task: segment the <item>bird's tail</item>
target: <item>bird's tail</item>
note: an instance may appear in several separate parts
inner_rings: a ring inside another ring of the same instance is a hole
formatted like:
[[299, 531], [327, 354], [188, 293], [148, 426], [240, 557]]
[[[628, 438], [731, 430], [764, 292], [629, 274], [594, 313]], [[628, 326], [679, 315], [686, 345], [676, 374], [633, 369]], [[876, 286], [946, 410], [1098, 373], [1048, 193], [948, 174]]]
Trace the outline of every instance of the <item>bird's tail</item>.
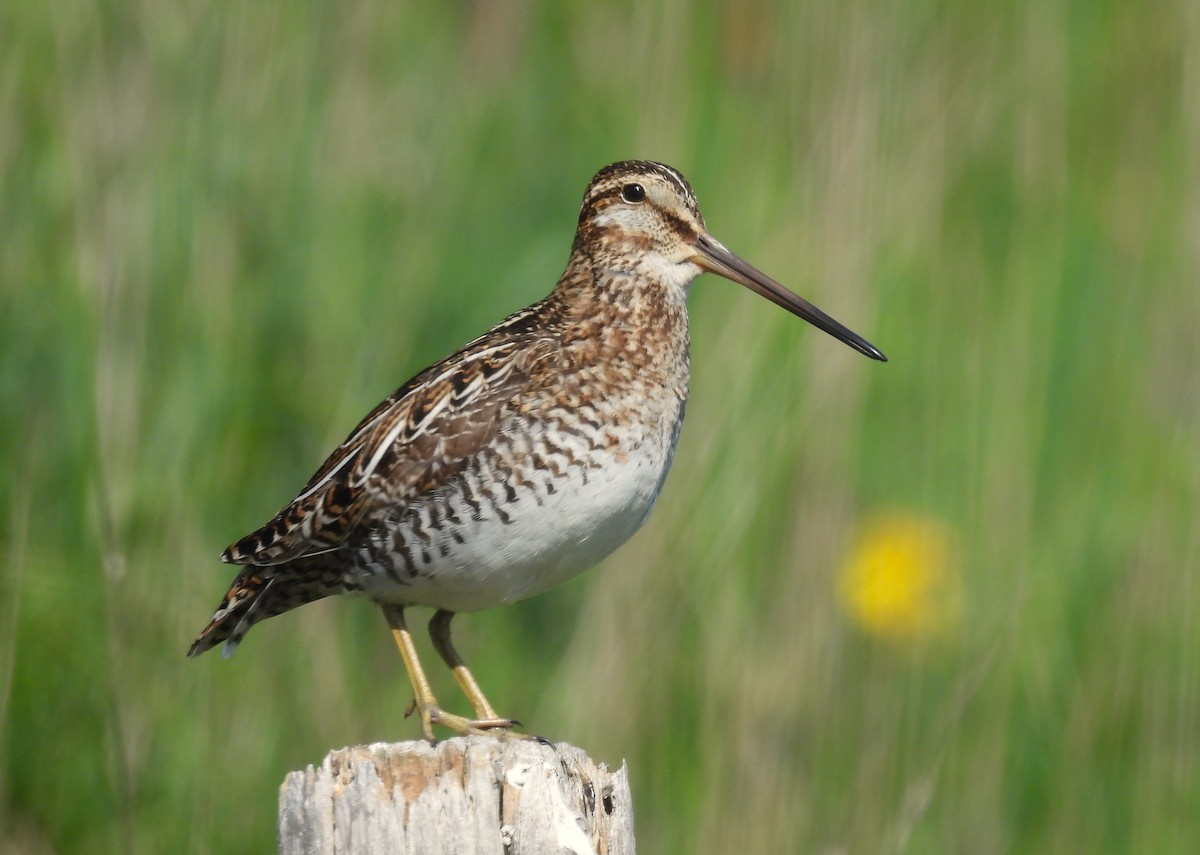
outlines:
[[254, 623], [340, 591], [330, 585], [327, 579], [305, 578], [293, 579], [279, 574], [280, 568], [251, 566], [243, 569], [235, 579], [209, 623], [200, 633], [188, 651], [189, 658], [196, 656], [224, 642], [222, 653], [228, 659]]

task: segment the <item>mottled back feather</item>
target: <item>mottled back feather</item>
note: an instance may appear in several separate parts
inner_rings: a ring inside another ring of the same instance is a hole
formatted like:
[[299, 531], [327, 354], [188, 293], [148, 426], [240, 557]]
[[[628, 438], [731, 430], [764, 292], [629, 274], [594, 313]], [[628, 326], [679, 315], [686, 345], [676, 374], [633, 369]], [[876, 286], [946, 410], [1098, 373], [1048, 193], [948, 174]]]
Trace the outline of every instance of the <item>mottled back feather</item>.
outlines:
[[421, 372], [376, 407], [335, 450], [295, 498], [268, 523], [227, 548], [221, 558], [228, 563], [264, 566], [281, 564], [338, 548], [364, 517], [381, 508], [402, 505], [411, 498], [433, 492], [458, 475], [469, 460], [490, 442], [502, 421], [506, 407], [528, 386], [536, 363], [554, 354], [558, 340], [544, 329], [533, 333], [524, 322], [533, 307], [518, 313], [450, 357]]

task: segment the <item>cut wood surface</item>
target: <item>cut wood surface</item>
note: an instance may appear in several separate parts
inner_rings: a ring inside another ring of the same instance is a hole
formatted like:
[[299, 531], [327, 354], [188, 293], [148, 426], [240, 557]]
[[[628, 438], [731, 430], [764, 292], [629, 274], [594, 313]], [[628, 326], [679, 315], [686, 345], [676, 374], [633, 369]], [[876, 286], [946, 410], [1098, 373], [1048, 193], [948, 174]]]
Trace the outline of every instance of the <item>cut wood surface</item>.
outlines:
[[379, 855], [383, 853], [485, 855], [541, 855], [546, 852], [573, 855], [630, 855], [634, 852], [632, 804], [625, 767], [612, 772], [572, 745], [473, 736], [450, 739], [435, 745], [422, 741], [350, 747], [331, 752], [321, 765], [288, 774], [281, 789], [279, 812], [279, 850], [282, 855]]

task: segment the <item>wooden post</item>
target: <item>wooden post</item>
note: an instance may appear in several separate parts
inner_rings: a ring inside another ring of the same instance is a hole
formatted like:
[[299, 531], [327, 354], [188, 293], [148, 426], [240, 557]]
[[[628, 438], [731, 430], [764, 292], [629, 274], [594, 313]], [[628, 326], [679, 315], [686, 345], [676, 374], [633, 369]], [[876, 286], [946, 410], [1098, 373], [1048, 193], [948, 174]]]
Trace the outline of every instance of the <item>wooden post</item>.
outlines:
[[288, 773], [281, 789], [279, 812], [279, 852], [283, 855], [379, 855], [383, 853], [481, 855], [634, 855], [632, 806], [625, 766], [613, 773], [574, 746], [475, 736], [450, 739], [433, 746], [424, 741], [351, 747], [331, 752], [319, 767]]

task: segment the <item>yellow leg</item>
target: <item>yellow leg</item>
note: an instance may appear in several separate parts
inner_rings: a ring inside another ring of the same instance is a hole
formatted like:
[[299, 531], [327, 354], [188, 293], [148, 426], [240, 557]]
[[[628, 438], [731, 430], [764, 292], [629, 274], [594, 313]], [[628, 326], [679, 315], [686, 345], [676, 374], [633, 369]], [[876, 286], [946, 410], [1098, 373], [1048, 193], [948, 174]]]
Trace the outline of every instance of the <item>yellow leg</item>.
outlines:
[[[511, 720], [498, 718], [484, 699], [484, 710], [488, 713], [475, 720], [448, 713], [440, 708], [420, 664], [412, 637], [406, 625], [403, 606], [391, 604], [380, 604], [383, 610], [404, 663], [414, 694], [414, 706], [420, 715], [423, 734], [427, 740], [434, 743], [433, 724], [439, 724], [461, 734], [485, 734], [490, 728], [511, 728], [514, 724]], [[468, 671], [467, 678], [481, 699], [483, 697]], [[463, 686], [462, 680], [456, 671], [455, 676]], [[473, 703], [476, 699], [469, 693]]]
[[412, 638], [405, 621], [403, 606], [383, 604], [382, 608], [404, 663], [414, 694], [414, 704], [421, 716], [422, 731], [425, 738], [431, 742], [435, 741], [432, 728], [432, 713], [437, 707], [437, 702], [427, 678], [420, 664]]
[[461, 689], [470, 701], [478, 718], [483, 721], [496, 721], [498, 726], [512, 726], [514, 722], [499, 717], [484, 695], [465, 662], [452, 644], [450, 626], [454, 613], [439, 609], [429, 623], [429, 633], [435, 649], [452, 672]]

